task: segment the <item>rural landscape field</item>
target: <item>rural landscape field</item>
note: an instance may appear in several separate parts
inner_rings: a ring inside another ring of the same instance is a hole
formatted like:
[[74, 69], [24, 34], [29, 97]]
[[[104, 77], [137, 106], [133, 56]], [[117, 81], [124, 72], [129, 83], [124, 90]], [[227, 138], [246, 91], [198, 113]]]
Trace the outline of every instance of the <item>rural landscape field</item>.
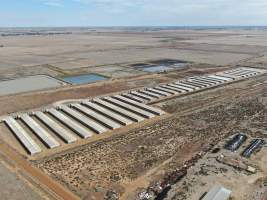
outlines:
[[232, 200], [263, 200], [267, 198], [267, 69], [267, 28], [221, 27], [108, 27], [75, 28], [0, 28], [0, 169], [1, 199], [31, 200], [40, 199], [58, 199], [115, 200], [120, 199], [139, 200], [154, 199], [159, 200], [202, 199], [215, 186], [226, 188]]

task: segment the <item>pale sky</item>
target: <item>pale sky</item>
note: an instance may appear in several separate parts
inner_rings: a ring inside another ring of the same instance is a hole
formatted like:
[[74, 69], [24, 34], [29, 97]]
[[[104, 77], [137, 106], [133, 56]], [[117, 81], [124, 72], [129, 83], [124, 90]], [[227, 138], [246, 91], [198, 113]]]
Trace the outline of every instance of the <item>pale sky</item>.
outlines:
[[16, 26], [21, 27], [25, 26], [27, 27], [36, 26], [40, 27], [45, 26], [199, 26], [203, 25], [208, 26], [216, 25], [220, 26], [227, 25], [239, 25], [243, 26], [250, 25], [267, 25], [267, 0], [0, 0], [0, 27], [9, 27]]

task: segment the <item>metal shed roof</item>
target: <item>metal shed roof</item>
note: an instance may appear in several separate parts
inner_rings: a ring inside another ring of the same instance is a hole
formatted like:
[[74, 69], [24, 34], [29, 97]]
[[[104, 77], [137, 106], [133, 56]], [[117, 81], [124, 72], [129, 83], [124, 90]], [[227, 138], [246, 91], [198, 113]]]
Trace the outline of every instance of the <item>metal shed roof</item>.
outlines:
[[213, 187], [212, 187], [210, 191], [206, 194], [202, 200], [228, 200], [230, 196], [231, 192], [231, 191], [223, 187], [219, 186], [215, 186]]

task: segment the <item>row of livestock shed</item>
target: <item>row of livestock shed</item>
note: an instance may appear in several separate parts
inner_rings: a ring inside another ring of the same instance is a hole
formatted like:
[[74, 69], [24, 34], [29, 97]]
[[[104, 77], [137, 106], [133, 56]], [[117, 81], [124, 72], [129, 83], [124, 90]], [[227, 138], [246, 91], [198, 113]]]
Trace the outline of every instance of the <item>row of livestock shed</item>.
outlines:
[[142, 88], [144, 89], [130, 91], [122, 94], [121, 95], [125, 97], [141, 103], [149, 103], [156, 102], [163, 99], [186, 94], [207, 89], [210, 88], [237, 81], [245, 79], [265, 73], [265, 71], [260, 69], [250, 68], [245, 67], [241, 67], [233, 70], [229, 70], [213, 74], [198, 76], [191, 77], [177, 81], [166, 84], [162, 84], [152, 88]]
[[168, 98], [178, 96], [181, 94], [188, 94], [195, 92], [229, 83], [265, 73], [265, 71], [253, 68], [242, 67], [235, 69], [207, 75], [191, 77], [165, 84], [161, 84], [151, 88], [146, 88], [120, 93], [115, 95], [100, 97], [89, 100], [78, 100], [68, 104], [59, 104], [58, 106], [49, 108], [45, 110], [19, 114], [16, 116], [10, 116], [6, 117], [2, 120], [11, 131], [26, 150], [31, 155], [41, 152], [43, 148], [53, 149], [58, 147], [65, 143], [66, 144], [77, 142], [78, 139], [87, 139], [97, 134], [102, 134], [113, 130], [149, 119], [158, 116], [165, 114], [165, 112], [158, 108], [150, 106], [147, 104]]
[[119, 95], [111, 96], [82, 101], [69, 104], [64, 104], [41, 111], [37, 111], [30, 113], [23, 113], [15, 117], [9, 116], [3, 120], [6, 125], [12, 132], [31, 156], [42, 151], [42, 146], [44, 146], [49, 149], [53, 149], [61, 146], [62, 142], [68, 144], [76, 142], [78, 138], [87, 139], [96, 134], [101, 134], [138, 122], [158, 116], [163, 115], [164, 111], [132, 100]]

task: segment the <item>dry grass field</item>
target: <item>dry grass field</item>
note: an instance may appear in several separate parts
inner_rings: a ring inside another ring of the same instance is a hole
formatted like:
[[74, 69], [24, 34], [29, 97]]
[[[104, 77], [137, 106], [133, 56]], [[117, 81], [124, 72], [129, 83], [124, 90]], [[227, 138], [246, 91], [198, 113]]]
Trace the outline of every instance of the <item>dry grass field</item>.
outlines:
[[[148, 31], [120, 29], [116, 30], [102, 29], [97, 30], [81, 29], [77, 29], [71, 30], [73, 34], [53, 35], [36, 35], [8, 36], [2, 37], [0, 42], [3, 46], [0, 50], [0, 78], [2, 79], [25, 75], [36, 74], [42, 72], [54, 76], [63, 76], [67, 74], [78, 73], [82, 71], [94, 72], [113, 77], [117, 77], [121, 73], [125, 76], [142, 74], [143, 72], [127, 65], [131, 63], [152, 61], [153, 60], [168, 59], [174, 59], [216, 65], [227, 65], [249, 60], [251, 59], [255, 62], [265, 62], [260, 58], [267, 49], [267, 45], [266, 41], [267, 35], [266, 31], [254, 30], [175, 30]], [[110, 69], [114, 73], [109, 73]], [[5, 30], [0, 31], [5, 32]]]

